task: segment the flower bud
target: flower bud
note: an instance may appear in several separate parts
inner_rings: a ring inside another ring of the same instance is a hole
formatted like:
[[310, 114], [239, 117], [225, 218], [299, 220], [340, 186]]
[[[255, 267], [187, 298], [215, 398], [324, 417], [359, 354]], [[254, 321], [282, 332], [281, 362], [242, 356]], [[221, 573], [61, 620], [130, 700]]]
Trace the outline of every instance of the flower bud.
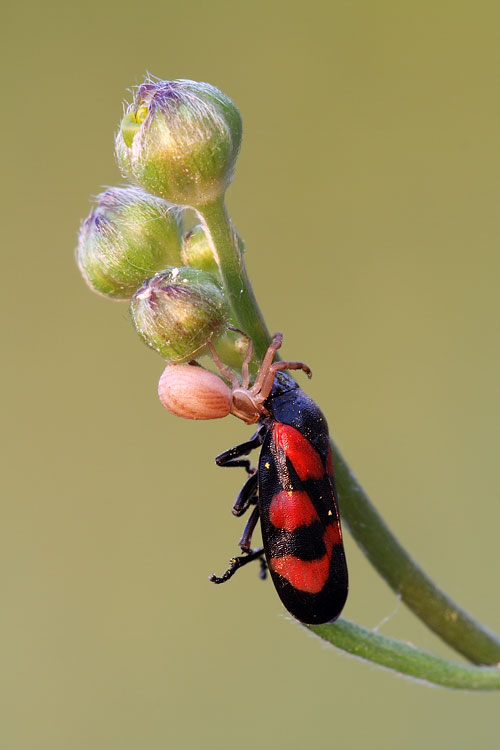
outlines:
[[145, 282], [131, 299], [131, 314], [136, 329], [145, 342], [169, 361], [176, 363], [185, 362], [201, 354], [209, 341], [224, 333], [228, 324], [229, 314], [228, 307], [220, 287], [210, 274], [194, 268], [169, 267]]
[[181, 254], [182, 262], [187, 266], [195, 267], [208, 272], [214, 275], [218, 276], [219, 272], [217, 264], [211, 247], [206, 234], [201, 225], [197, 225], [184, 236]]
[[133, 102], [123, 119], [116, 138], [116, 155], [119, 166], [125, 175], [150, 192], [176, 204], [200, 206], [213, 201], [223, 195], [231, 180], [241, 141], [242, 127], [240, 114], [232, 101], [225, 94], [209, 84], [180, 79], [174, 81], [148, 80], [137, 89]]
[[[218, 280], [220, 277], [219, 269], [210, 243], [202, 225], [196, 225], [184, 236], [181, 253], [181, 257], [184, 265], [199, 268], [215, 275]], [[237, 232], [233, 230], [237, 240], [240, 253], [243, 254], [245, 250], [244, 242]]]
[[[237, 372], [241, 372], [242, 364], [247, 354], [249, 345], [249, 338], [237, 329], [230, 328], [223, 332], [214, 344], [214, 347], [218, 356], [224, 364], [232, 368]], [[254, 354], [250, 363], [250, 371], [254, 372], [258, 369], [259, 363]], [[209, 366], [209, 364], [204, 363], [204, 366]]]
[[118, 299], [129, 299], [146, 278], [168, 265], [177, 264], [180, 259], [182, 216], [181, 210], [156, 197], [150, 195], [137, 188], [110, 188], [97, 197], [97, 205], [81, 226], [77, 250], [77, 262], [84, 279], [93, 290], [101, 294]]

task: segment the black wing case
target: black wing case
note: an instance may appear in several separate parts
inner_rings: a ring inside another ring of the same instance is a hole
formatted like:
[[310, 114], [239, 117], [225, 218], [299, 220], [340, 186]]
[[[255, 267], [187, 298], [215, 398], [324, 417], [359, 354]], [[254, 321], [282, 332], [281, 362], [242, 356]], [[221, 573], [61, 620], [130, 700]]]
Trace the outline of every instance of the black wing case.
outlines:
[[309, 430], [298, 429], [299, 425], [294, 418], [295, 425], [273, 422], [264, 441], [259, 460], [259, 509], [265, 553], [272, 579], [283, 604], [292, 615], [304, 623], [319, 624], [335, 620], [339, 615], [347, 598], [348, 580], [327, 432], [322, 434], [320, 440], [313, 438]]

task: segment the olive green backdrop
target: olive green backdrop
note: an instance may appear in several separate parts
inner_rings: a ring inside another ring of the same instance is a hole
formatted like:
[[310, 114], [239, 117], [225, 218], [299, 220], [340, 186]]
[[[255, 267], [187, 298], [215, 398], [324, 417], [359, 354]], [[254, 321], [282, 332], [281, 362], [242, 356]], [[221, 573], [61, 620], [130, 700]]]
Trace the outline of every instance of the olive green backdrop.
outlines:
[[[182, 422], [161, 409], [155, 393], [163, 362], [143, 345], [129, 324], [126, 306], [93, 296], [80, 279], [72, 257], [79, 223], [89, 211], [91, 194], [121, 181], [113, 160], [113, 136], [128, 90], [148, 70], [161, 77], [203, 79], [222, 88], [241, 108], [246, 134], [228, 201], [233, 218], [247, 245], [247, 265], [270, 328], [285, 332], [284, 356], [305, 360], [315, 372], [307, 390], [320, 403], [345, 454], [396, 534], [445, 590], [490, 627], [500, 631], [499, 571], [498, 390], [500, 100], [499, 5], [494, 2], [198, 2], [21, 2], [4, 11], [2, 151], [3, 365], [5, 487], [3, 491], [0, 552], [1, 747], [11, 750], [157, 750], [161, 748], [385, 748], [498, 748], [498, 694], [454, 693], [406, 681], [326, 648], [285, 616], [270, 582], [262, 583], [250, 566], [223, 588], [208, 584], [208, 573], [222, 571], [235, 550], [242, 523], [231, 516], [230, 507], [243, 475], [215, 468], [213, 456], [251, 433], [233, 418], [205, 424]], [[450, 653], [394, 597], [346, 535], [352, 586], [345, 617], [450, 657]]]

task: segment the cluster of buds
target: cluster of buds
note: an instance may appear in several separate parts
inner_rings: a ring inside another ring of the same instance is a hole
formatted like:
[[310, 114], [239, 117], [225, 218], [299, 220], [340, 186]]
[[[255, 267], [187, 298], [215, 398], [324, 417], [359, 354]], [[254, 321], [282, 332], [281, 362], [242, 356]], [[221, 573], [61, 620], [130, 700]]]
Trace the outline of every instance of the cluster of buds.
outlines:
[[130, 300], [131, 318], [140, 337], [170, 363], [185, 362], [204, 355], [210, 342], [217, 347], [220, 356], [229, 366], [238, 366], [248, 342], [231, 327], [236, 322], [224, 294], [218, 263], [211, 242], [202, 225], [191, 226], [193, 211], [222, 197], [231, 181], [240, 145], [242, 128], [240, 114], [231, 100], [212, 85], [187, 80], [165, 81], [148, 78], [138, 89], [120, 124], [116, 138], [116, 158], [123, 175], [136, 185], [111, 188], [97, 196], [97, 205], [82, 223], [77, 250], [77, 263], [86, 282], [97, 293], [118, 300]]

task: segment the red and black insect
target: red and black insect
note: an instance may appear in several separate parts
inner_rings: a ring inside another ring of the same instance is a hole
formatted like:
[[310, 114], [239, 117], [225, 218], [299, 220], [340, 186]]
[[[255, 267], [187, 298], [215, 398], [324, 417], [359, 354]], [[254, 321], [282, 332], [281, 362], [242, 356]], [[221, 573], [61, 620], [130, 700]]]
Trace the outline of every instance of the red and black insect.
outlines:
[[[347, 598], [348, 578], [341, 531], [328, 429], [325, 417], [314, 402], [284, 370], [302, 369], [310, 376], [310, 369], [301, 362], [272, 362], [282, 342], [282, 334], [276, 334], [265, 356], [253, 386], [249, 386], [249, 364], [252, 353], [251, 343], [242, 370], [242, 383], [222, 364], [212, 347], [212, 355], [223, 376], [232, 382], [232, 390], [216, 375], [197, 367], [168, 365], [160, 380], [159, 395], [166, 408], [181, 416], [204, 419], [234, 414], [249, 424], [259, 423], [260, 427], [250, 440], [219, 455], [215, 462], [220, 466], [244, 467], [249, 476], [233, 506], [233, 514], [240, 516], [253, 507], [239, 544], [243, 554], [232, 559], [230, 566], [222, 576], [210, 576], [214, 583], [226, 582], [242, 566], [256, 559], [260, 560], [262, 578], [268, 568], [279, 596], [289, 612], [303, 623], [316, 624], [333, 621], [339, 616]], [[260, 518], [263, 548], [251, 549], [252, 534]], [[247, 456], [259, 446], [261, 450], [257, 470], [253, 469]]]

